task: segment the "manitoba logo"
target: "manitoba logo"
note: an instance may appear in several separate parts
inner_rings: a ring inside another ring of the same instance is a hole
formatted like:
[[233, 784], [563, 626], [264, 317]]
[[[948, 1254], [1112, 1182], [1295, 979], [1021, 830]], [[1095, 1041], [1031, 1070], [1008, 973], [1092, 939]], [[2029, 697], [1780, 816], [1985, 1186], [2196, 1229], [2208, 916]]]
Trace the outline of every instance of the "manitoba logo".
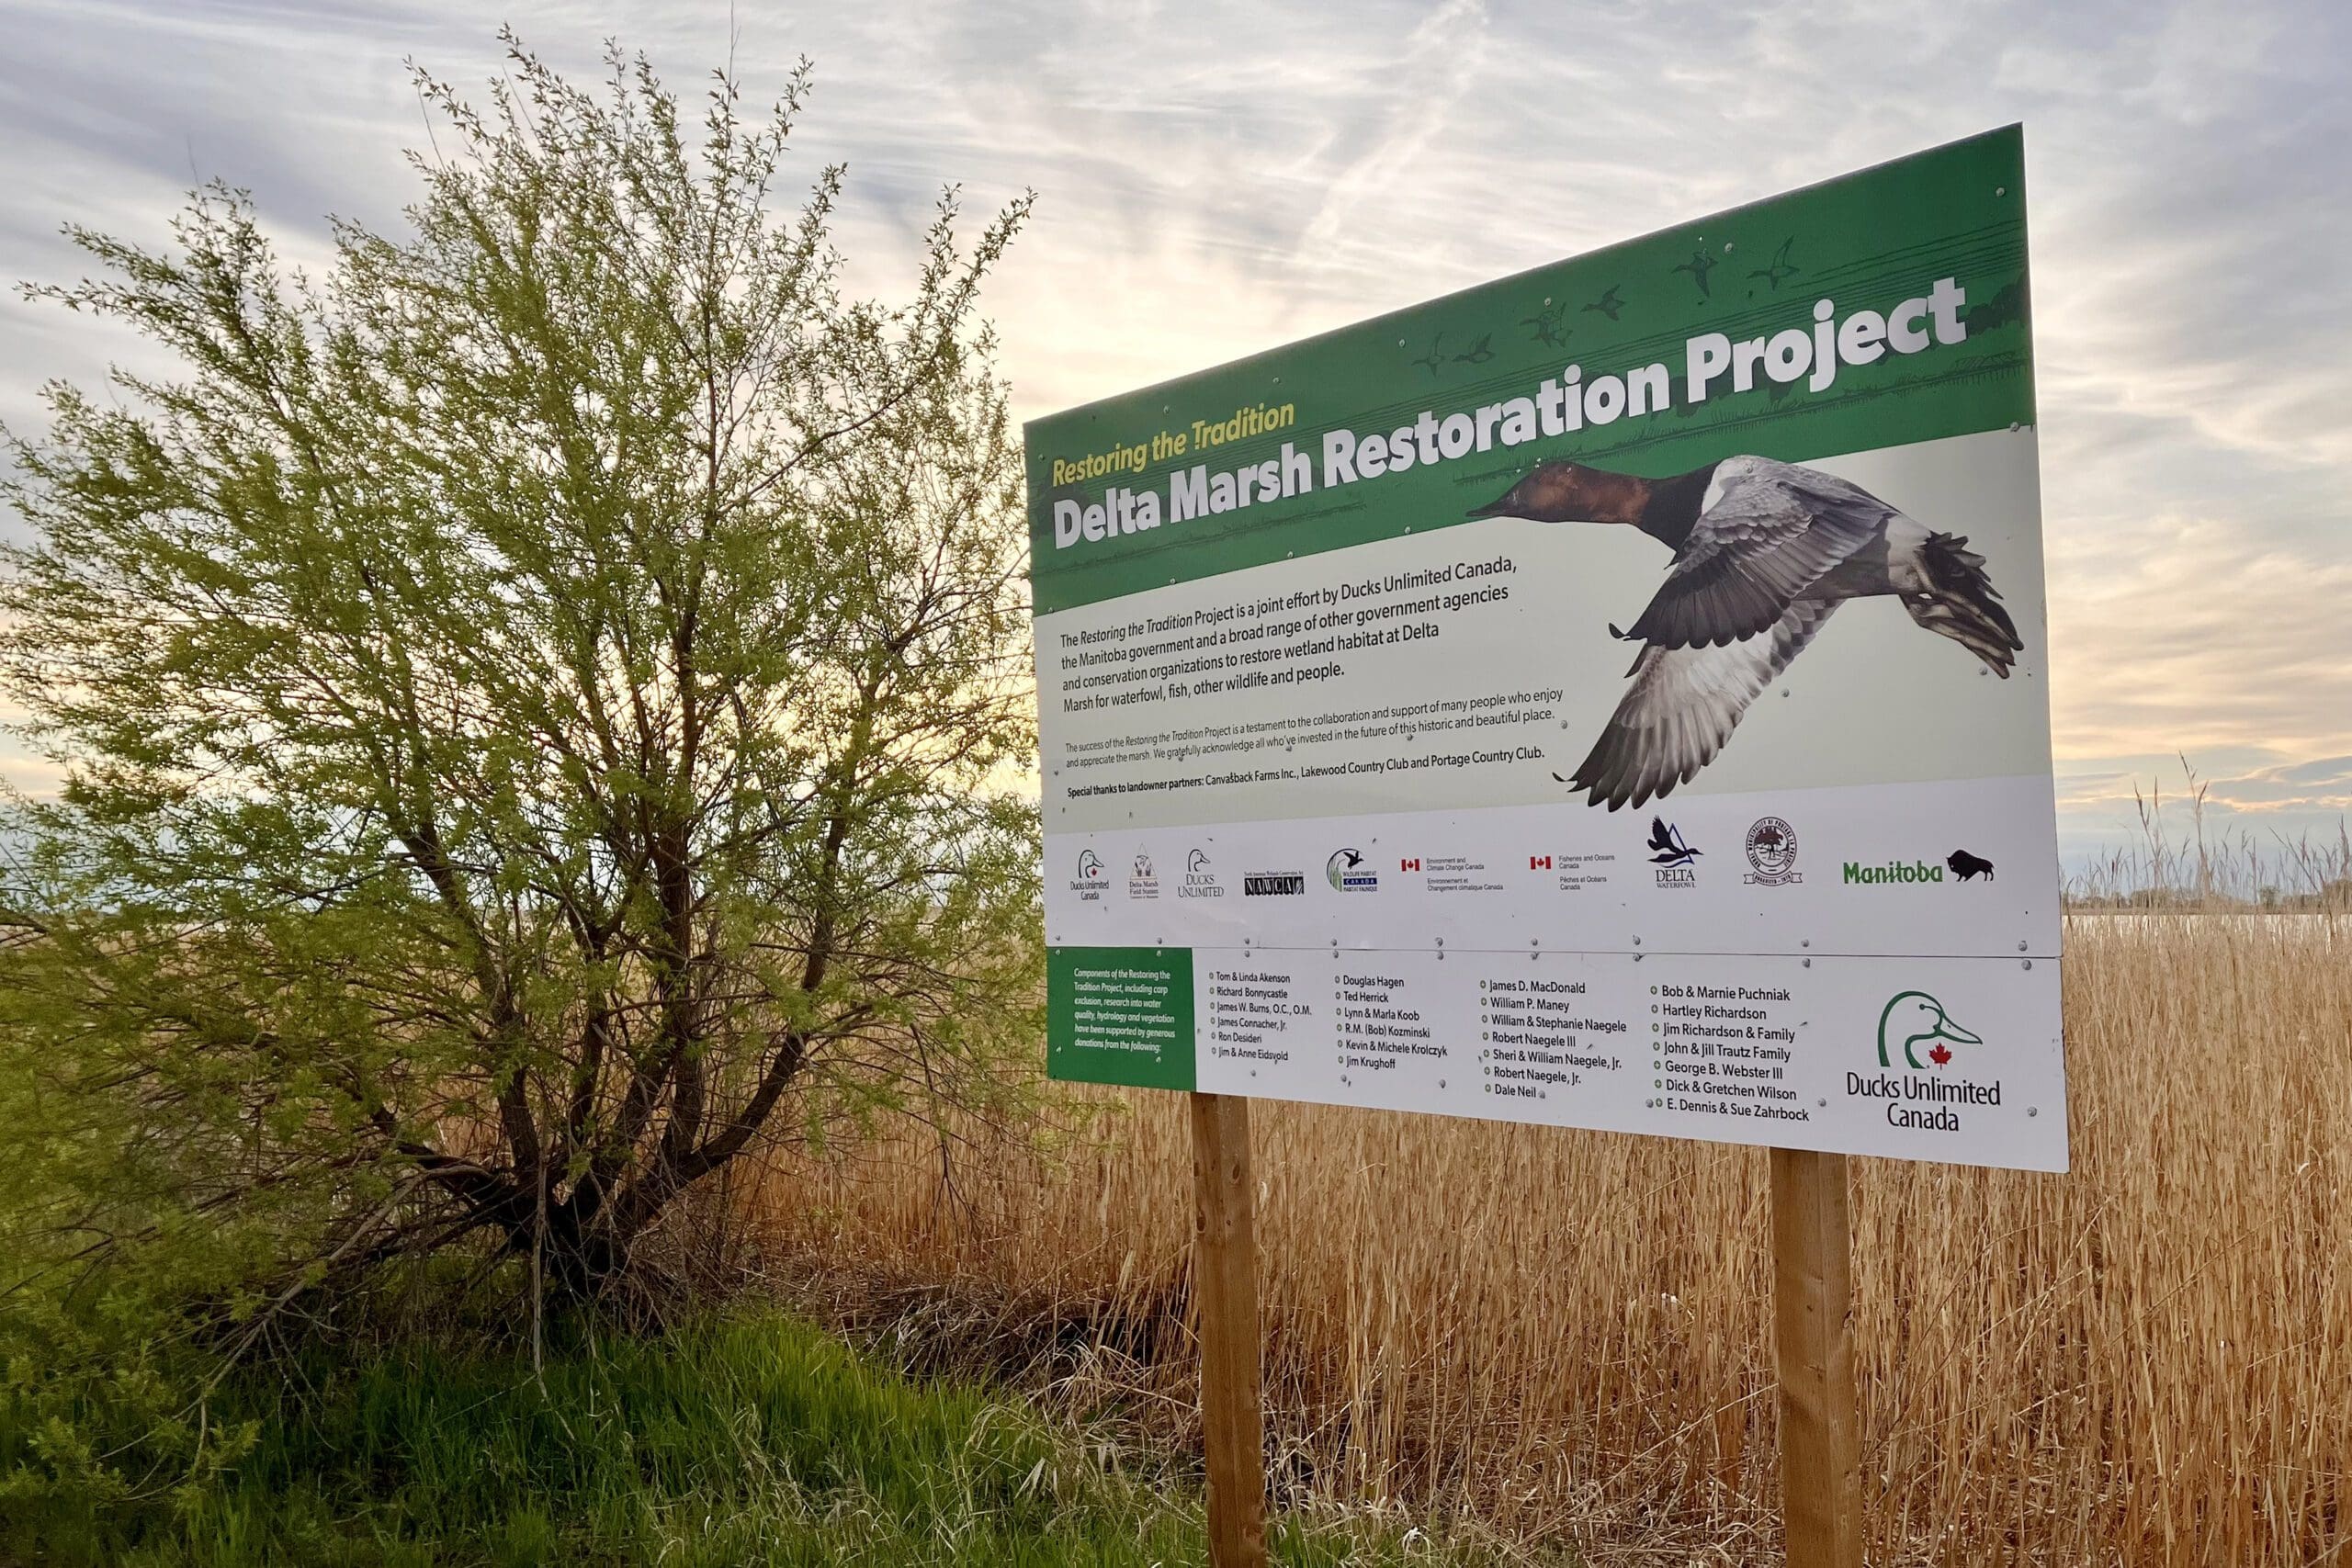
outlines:
[[1327, 862], [1326, 875], [1331, 886], [1340, 892], [1375, 892], [1378, 885], [1377, 874], [1370, 867], [1362, 852], [1352, 848], [1344, 848], [1334, 852]]
[[1951, 1044], [1983, 1044], [1981, 1037], [1952, 1021], [1939, 999], [1923, 991], [1906, 990], [1893, 997], [1883, 1009], [1879, 1026], [1878, 1052], [1881, 1066], [1894, 1066], [1894, 1054], [1899, 1047], [1905, 1065], [1913, 1068], [1940, 1067], [1951, 1061]]
[[1995, 863], [1962, 849], [1957, 849], [1947, 858], [1946, 864], [1960, 882], [1968, 882], [1981, 875], [1988, 881], [1995, 880]]
[[1703, 852], [1689, 845], [1680, 833], [1678, 826], [1669, 824], [1662, 817], [1654, 818], [1646, 846], [1651, 863], [1657, 867], [1656, 878], [1658, 887], [1692, 888], [1696, 886], [1695, 870], [1690, 863]]
[[1190, 852], [1183, 878], [1177, 890], [1178, 898], [1221, 898], [1225, 894], [1225, 889], [1216, 878], [1209, 859], [1202, 849], [1196, 848]]
[[1802, 874], [1794, 869], [1798, 850], [1797, 838], [1792, 826], [1784, 819], [1768, 815], [1752, 824], [1743, 844], [1753, 871], [1742, 878], [1745, 883], [1761, 886], [1779, 886], [1802, 882]]
[[1943, 867], [1915, 860], [1910, 862], [1892, 861], [1880, 865], [1871, 865], [1851, 862], [1844, 863], [1842, 875], [1844, 884], [1851, 886], [1919, 885], [1943, 882]]

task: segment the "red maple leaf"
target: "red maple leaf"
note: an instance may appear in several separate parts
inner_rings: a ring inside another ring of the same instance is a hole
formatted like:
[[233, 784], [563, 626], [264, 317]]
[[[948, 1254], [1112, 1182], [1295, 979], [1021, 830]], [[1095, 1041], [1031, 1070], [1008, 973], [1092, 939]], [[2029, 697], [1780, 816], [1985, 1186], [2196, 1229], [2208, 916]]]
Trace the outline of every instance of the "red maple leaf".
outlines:
[[1932, 1061], [1939, 1066], [1945, 1065], [1950, 1061], [1951, 1054], [1946, 1046], [1939, 1042], [1932, 1047], [1929, 1055]]

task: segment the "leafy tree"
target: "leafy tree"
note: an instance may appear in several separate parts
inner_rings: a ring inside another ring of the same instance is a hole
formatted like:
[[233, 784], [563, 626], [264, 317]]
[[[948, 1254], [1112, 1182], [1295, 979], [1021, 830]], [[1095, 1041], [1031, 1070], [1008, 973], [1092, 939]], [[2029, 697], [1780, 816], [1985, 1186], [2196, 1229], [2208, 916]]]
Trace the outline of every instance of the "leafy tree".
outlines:
[[0, 1112], [40, 1126], [1, 1244], [69, 1271], [139, 1238], [208, 1237], [213, 1252], [190, 1278], [294, 1291], [331, 1271], [462, 1243], [527, 1262], [550, 1287], [582, 1296], [607, 1288], [679, 1195], [766, 1141], [823, 1138], [884, 1108], [992, 1113], [1019, 1093], [1039, 1001], [1035, 814], [1015, 785], [1033, 756], [1015, 442], [975, 296], [1028, 209], [1023, 197], [959, 246], [954, 191], [941, 198], [910, 302], [891, 310], [845, 296], [829, 231], [843, 170], [824, 168], [796, 213], [770, 202], [809, 82], [804, 62], [771, 118], [746, 118], [733, 79], [718, 77], [696, 134], [643, 61], [612, 53], [603, 88], [572, 85], [508, 38], [513, 73], [483, 112], [420, 74], [440, 128], [404, 234], [339, 222], [323, 276], [288, 276], [238, 191], [198, 192], [163, 252], [71, 228], [101, 276], [30, 294], [132, 326], [176, 357], [174, 378], [119, 373], [107, 398], [53, 386], [45, 438], [8, 437], [8, 499], [30, 531], [0, 582], [0, 677], [68, 783], [14, 809], [0, 959]]

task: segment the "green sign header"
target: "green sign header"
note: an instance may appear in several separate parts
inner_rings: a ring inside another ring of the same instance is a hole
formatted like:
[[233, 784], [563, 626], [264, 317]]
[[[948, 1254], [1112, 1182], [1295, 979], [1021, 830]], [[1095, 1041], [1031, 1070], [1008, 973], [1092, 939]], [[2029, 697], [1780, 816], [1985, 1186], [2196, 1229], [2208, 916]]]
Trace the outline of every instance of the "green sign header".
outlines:
[[1563, 457], [1646, 477], [1668, 477], [1735, 451], [1794, 461], [2033, 422], [2021, 130], [2014, 126], [1519, 275], [1169, 383], [1033, 422], [1026, 429], [1035, 605], [1042, 615], [1160, 585], [1460, 523], [1537, 462]]

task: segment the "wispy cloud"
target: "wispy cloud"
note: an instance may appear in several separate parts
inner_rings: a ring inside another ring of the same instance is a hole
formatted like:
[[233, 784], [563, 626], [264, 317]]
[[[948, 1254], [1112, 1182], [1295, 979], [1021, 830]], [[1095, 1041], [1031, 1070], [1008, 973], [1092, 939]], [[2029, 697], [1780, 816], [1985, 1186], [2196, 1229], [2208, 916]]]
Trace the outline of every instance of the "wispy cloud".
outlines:
[[[852, 165], [843, 237], [863, 288], [899, 285], [939, 185], [959, 180], [977, 207], [1035, 186], [1044, 203], [990, 297], [1024, 414], [1093, 398], [2013, 118], [2028, 122], [2062, 811], [2077, 840], [2104, 834], [2182, 750], [2211, 777], [2213, 807], [2324, 825], [2346, 790], [2291, 772], [2352, 754], [2352, 649], [2338, 607], [2352, 601], [2352, 424], [2341, 413], [2352, 342], [2352, 206], [2342, 196], [2352, 118], [2352, 9], [2328, 0], [2102, 6], [1825, 0], [1766, 6], [1707, 0], [1532, 8], [1469, 0], [1281, 9], [1210, 0], [1122, 8], [1072, 0], [967, 6], [877, 1], [794, 16], [716, 4], [518, 0], [503, 14], [567, 68], [592, 72], [605, 36], [648, 51], [681, 91], [730, 52], [755, 98], [773, 92], [798, 53], [816, 58], [820, 86], [799, 156]], [[11, 46], [0, 62], [0, 274], [56, 279], [79, 270], [53, 230], [65, 218], [151, 238], [194, 173], [249, 185], [295, 255], [319, 254], [328, 211], [390, 225], [413, 189], [399, 152], [424, 140], [404, 59], [466, 83], [500, 67], [487, 23], [454, 0], [386, 7], [267, 0], [14, 0], [0, 6]], [[14, 302], [1, 308], [0, 417], [24, 427], [45, 375], [91, 381], [138, 345]]]

